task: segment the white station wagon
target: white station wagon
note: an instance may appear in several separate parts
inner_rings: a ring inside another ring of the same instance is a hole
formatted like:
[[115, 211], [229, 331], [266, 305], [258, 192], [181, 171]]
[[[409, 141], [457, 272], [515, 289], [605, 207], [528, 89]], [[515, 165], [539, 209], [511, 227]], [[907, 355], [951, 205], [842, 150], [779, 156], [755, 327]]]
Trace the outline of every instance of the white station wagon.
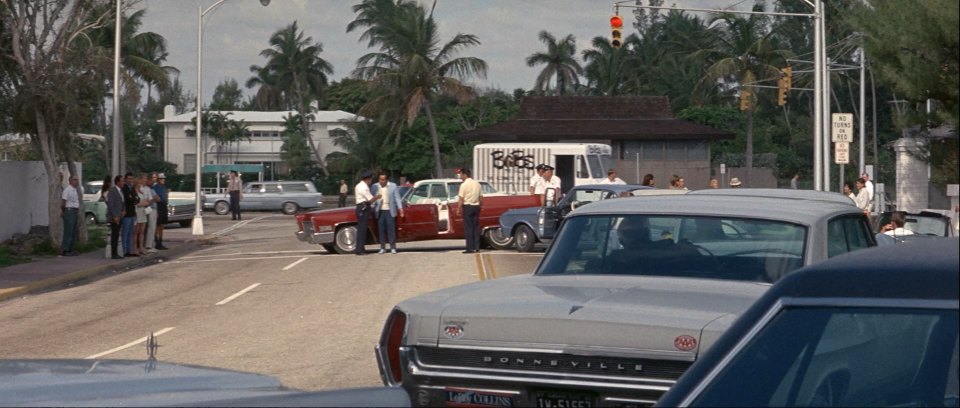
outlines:
[[653, 404], [735, 319], [779, 278], [808, 264], [876, 244], [863, 213], [850, 203], [819, 199], [810, 194], [810, 199], [754, 196], [746, 189], [738, 195], [686, 195], [652, 196], [606, 200], [583, 206], [570, 213], [533, 274], [466, 284], [411, 298], [397, 305], [387, 321], [376, 353], [384, 383], [405, 388], [416, 406], [545, 406], [558, 407], [633, 406]]

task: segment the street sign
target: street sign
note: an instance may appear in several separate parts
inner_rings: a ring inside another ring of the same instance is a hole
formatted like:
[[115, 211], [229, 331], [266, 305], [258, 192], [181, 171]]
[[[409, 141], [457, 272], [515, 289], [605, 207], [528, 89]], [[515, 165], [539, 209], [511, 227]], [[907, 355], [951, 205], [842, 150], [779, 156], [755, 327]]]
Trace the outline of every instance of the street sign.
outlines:
[[835, 164], [849, 164], [849, 155], [850, 151], [848, 142], [837, 142], [833, 144], [835, 147], [834, 154], [835, 160]]
[[726, 168], [724, 163], [721, 163], [720, 166], [720, 174], [725, 174], [726, 172]]
[[832, 138], [832, 142], [836, 143], [840, 142], [849, 143], [853, 141], [853, 114], [835, 113], [832, 116], [832, 133], [831, 131]]

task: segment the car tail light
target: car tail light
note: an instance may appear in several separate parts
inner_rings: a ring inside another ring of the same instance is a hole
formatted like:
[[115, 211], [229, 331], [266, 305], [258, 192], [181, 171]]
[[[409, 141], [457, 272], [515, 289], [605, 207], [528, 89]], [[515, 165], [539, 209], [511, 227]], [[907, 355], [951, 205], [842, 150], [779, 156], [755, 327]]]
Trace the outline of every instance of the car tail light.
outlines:
[[386, 361], [391, 382], [398, 383], [402, 381], [402, 369], [400, 355], [400, 350], [406, 326], [406, 321], [407, 317], [405, 313], [399, 310], [394, 310], [388, 319], [383, 331], [380, 343], [385, 352]]

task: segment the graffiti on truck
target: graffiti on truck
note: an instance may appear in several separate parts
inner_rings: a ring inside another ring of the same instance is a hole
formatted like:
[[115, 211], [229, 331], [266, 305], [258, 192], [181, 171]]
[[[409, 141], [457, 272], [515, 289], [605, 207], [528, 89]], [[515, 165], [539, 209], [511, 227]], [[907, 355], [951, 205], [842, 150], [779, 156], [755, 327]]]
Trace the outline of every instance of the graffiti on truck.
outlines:
[[521, 150], [514, 150], [508, 154], [501, 150], [490, 152], [493, 162], [493, 167], [499, 170], [507, 169], [528, 170], [534, 169], [536, 164], [533, 156], [528, 154]]

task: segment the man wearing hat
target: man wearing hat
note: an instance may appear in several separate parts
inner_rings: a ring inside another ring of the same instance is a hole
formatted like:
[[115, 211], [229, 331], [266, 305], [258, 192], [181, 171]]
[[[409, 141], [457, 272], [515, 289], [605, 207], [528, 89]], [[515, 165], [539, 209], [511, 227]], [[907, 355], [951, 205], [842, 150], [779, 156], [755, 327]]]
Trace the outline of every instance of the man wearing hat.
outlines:
[[742, 182], [736, 177], [732, 177], [729, 183], [729, 186], [732, 188], [740, 188], [742, 184]]
[[607, 177], [600, 182], [600, 184], [615, 184], [622, 185], [627, 184], [623, 180], [618, 177], [615, 169], [609, 169], [607, 173]]
[[164, 173], [159, 173], [156, 177], [155, 183], [151, 186], [157, 198], [156, 207], [157, 221], [154, 236], [155, 243], [154, 248], [158, 250], [164, 250], [169, 249], [163, 245], [163, 233], [165, 224], [168, 223], [168, 192], [165, 186], [166, 177]]
[[372, 204], [380, 198], [380, 195], [372, 195], [370, 188], [373, 175], [371, 171], [367, 170], [360, 175], [361, 181], [355, 186], [354, 193], [357, 206], [356, 208], [357, 226], [355, 255], [364, 255], [366, 252], [365, 248], [369, 218], [373, 212]]
[[530, 194], [537, 194], [536, 190], [538, 185], [541, 181], [544, 170], [543, 170], [545, 165], [541, 163], [535, 167], [535, 175], [531, 177], [528, 190]]
[[535, 194], [541, 195], [541, 206], [545, 203], [546, 190], [551, 189], [557, 189], [556, 199], [559, 200], [562, 195], [561, 186], [561, 181], [559, 177], [554, 176], [554, 167], [544, 164], [542, 177], [535, 190]]

